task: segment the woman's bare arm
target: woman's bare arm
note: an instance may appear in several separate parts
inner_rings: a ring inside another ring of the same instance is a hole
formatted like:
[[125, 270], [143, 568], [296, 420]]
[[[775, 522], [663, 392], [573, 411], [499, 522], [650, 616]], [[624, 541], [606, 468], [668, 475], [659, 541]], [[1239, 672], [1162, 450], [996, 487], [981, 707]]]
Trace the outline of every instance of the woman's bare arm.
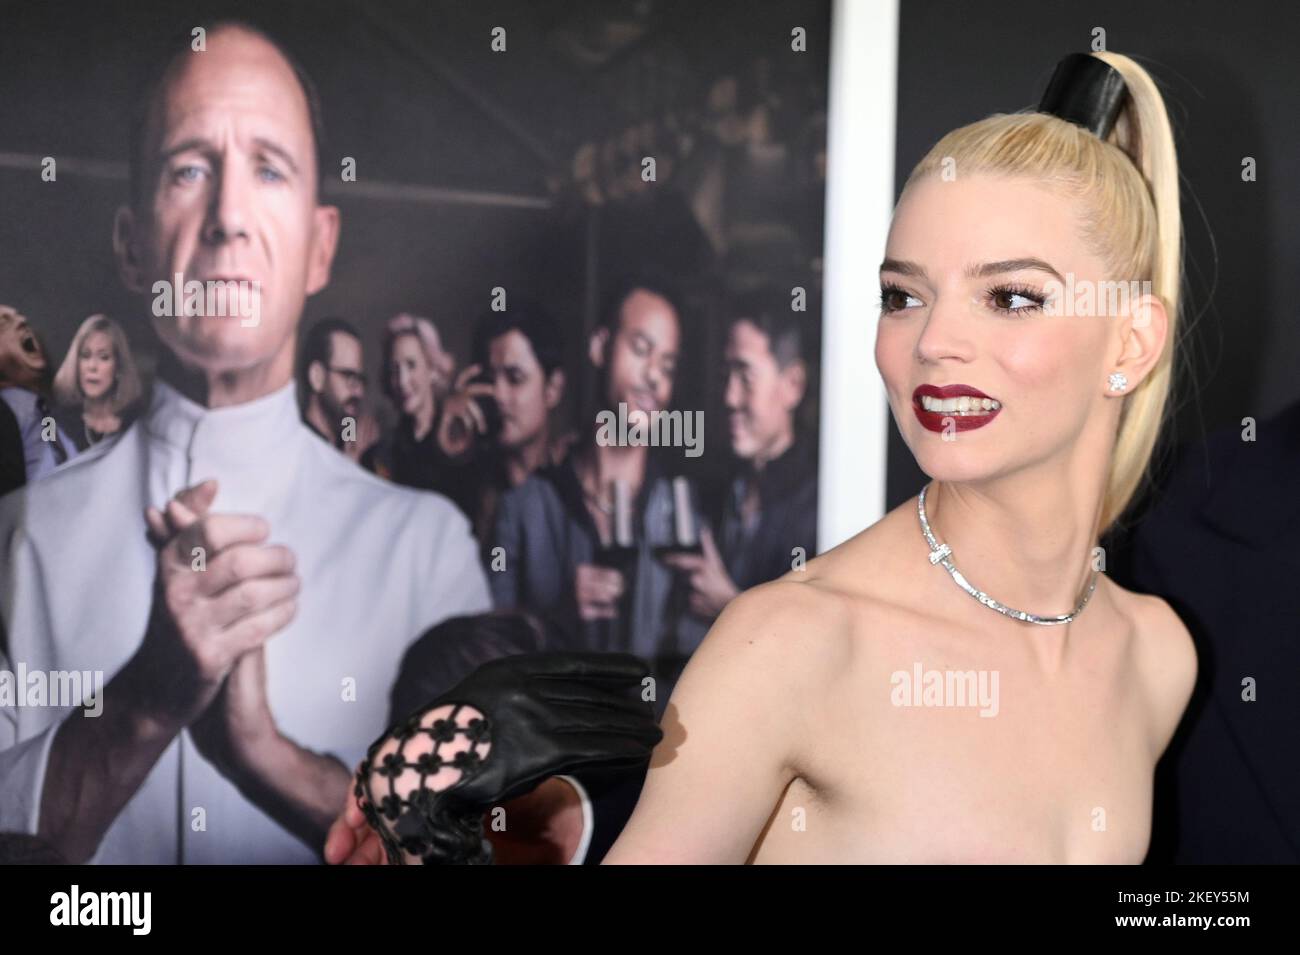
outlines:
[[657, 864], [744, 863], [787, 785], [796, 775], [801, 749], [815, 738], [817, 686], [824, 685], [841, 657], [845, 630], [840, 624], [838, 602], [818, 587], [782, 580], [752, 590], [731, 601], [690, 661], [675, 690], [661, 725], [665, 738], [656, 748], [644, 788], [631, 820], [605, 859], [609, 863]]

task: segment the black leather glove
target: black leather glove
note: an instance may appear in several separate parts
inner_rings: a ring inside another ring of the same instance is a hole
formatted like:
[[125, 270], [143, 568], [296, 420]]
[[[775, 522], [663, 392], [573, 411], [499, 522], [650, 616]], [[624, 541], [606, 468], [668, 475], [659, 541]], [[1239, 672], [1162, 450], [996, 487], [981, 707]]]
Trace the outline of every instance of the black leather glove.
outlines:
[[646, 763], [662, 735], [650, 704], [640, 699], [641, 682], [648, 672], [645, 664], [632, 655], [581, 652], [525, 654], [490, 661], [374, 742], [359, 770], [355, 793], [370, 825], [382, 836], [390, 863], [401, 864], [407, 852], [429, 864], [490, 864], [491, 846], [483, 835], [483, 816], [490, 806], [529, 792], [547, 778], [579, 769], [629, 769]]

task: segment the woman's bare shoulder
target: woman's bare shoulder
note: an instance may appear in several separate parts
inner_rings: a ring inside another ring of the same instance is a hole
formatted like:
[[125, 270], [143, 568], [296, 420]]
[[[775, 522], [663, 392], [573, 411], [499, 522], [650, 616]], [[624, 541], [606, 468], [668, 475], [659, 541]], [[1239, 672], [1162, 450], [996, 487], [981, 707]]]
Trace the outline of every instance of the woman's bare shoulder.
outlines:
[[1170, 739], [1191, 697], [1198, 673], [1198, 659], [1195, 645], [1189, 630], [1177, 613], [1166, 601], [1158, 596], [1137, 593], [1113, 584], [1117, 606], [1133, 626], [1139, 671], [1148, 690], [1158, 724], [1158, 733], [1161, 752]]
[[839, 652], [850, 634], [852, 619], [849, 595], [840, 592], [819, 575], [808, 570], [792, 572], [777, 580], [757, 586], [741, 594], [730, 602], [706, 637], [705, 644], [721, 649], [742, 647], [759, 660], [788, 666], [793, 658], [814, 665]]
[[716, 621], [684, 672], [681, 686], [691, 689], [743, 677], [745, 685], [782, 686], [788, 693], [803, 688], [814, 694], [848, 670], [850, 662], [860, 659], [891, 611], [890, 587], [882, 583], [880, 569], [892, 567], [904, 530], [906, 505], [842, 543], [773, 581], [749, 589], [732, 600]]
[[1177, 613], [1167, 601], [1156, 595], [1139, 593], [1114, 585], [1116, 600], [1125, 616], [1133, 623], [1143, 653], [1175, 682], [1184, 683], [1190, 688], [1196, 674], [1197, 658], [1195, 647], [1189, 630]]
[[879, 618], [881, 607], [869, 588], [863, 586], [874, 547], [868, 530], [779, 578], [751, 589], [732, 600], [713, 626], [700, 649], [707, 655], [732, 656], [743, 650], [751, 665], [771, 666], [788, 679], [798, 671], [814, 679], [837, 673], [864, 640], [871, 640], [873, 620]]

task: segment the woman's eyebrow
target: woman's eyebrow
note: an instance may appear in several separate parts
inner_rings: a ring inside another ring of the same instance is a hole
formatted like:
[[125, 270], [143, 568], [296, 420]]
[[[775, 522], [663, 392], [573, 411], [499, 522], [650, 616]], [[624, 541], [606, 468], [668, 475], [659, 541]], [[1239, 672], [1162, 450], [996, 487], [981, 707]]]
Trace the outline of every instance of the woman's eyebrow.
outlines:
[[[996, 261], [970, 266], [966, 271], [967, 277], [978, 278], [1024, 270], [1036, 270], [1049, 273], [1064, 285], [1065, 279], [1057, 270], [1044, 260], [1033, 257], [1020, 258]], [[880, 266], [880, 272], [890, 272], [911, 277], [927, 278], [925, 269], [917, 263], [886, 258]]]
[[881, 272], [892, 272], [911, 277], [927, 277], [924, 268], [918, 264], [909, 261], [886, 258], [879, 267]]
[[1045, 261], [1034, 257], [1012, 259], [990, 262], [974, 266], [967, 269], [967, 276], [972, 278], [987, 277], [999, 274], [1024, 270], [1036, 270], [1046, 272], [1050, 274], [1064, 285], [1066, 280], [1058, 271]]

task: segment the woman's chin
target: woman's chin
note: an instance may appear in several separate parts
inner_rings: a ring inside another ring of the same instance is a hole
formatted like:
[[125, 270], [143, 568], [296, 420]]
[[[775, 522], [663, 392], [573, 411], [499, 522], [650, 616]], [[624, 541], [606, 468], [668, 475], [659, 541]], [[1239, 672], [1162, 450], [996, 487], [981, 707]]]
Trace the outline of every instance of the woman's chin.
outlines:
[[1001, 467], [986, 459], [984, 455], [965, 453], [960, 449], [949, 445], [942, 449], [923, 449], [919, 455], [913, 447], [913, 455], [918, 467], [932, 480], [947, 483], [975, 483], [987, 480], [1001, 472]]

